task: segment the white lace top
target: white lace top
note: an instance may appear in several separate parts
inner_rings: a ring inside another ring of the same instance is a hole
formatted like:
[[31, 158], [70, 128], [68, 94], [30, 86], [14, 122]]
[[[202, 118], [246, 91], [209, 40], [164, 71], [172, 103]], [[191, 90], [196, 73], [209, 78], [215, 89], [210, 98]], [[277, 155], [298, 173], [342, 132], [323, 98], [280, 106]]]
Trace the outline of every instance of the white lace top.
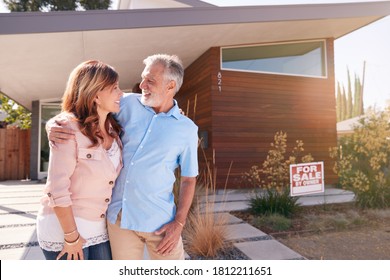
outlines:
[[120, 152], [120, 148], [117, 142], [117, 141], [114, 140], [111, 146], [108, 150], [106, 150], [108, 156], [112, 162], [115, 167], [116, 168], [120, 163], [120, 156], [121, 156]]
[[[48, 251], [60, 251], [63, 249], [64, 241], [64, 237], [62, 229], [60, 224], [55, 213], [50, 215], [42, 215], [38, 216], [37, 221], [37, 234], [38, 240], [40, 247]], [[83, 248], [102, 243], [108, 241], [108, 236], [106, 224], [106, 220], [98, 221], [91, 221], [77, 217], [75, 217], [77, 228], [80, 234], [86, 241], [83, 246]]]

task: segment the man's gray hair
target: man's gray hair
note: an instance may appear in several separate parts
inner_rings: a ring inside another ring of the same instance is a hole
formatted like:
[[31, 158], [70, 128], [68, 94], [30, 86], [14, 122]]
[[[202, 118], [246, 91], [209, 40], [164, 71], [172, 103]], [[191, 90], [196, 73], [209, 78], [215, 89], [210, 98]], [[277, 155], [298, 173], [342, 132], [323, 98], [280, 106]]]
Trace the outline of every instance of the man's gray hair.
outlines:
[[176, 82], [175, 94], [178, 92], [183, 83], [184, 69], [181, 61], [179, 57], [175, 55], [161, 54], [156, 54], [146, 57], [143, 62], [146, 67], [156, 64], [161, 64], [165, 69], [164, 75], [167, 82], [172, 80]]

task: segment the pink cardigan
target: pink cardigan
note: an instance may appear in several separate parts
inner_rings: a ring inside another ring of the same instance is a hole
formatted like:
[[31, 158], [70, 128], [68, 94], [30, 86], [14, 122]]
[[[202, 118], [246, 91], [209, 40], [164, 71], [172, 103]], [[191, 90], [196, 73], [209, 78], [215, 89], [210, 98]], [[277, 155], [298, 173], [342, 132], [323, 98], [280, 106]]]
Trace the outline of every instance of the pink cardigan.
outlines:
[[[50, 149], [50, 156], [47, 182], [44, 191], [45, 195], [41, 200], [42, 206], [39, 213], [44, 215], [54, 213], [53, 207], [61, 207], [72, 206], [74, 216], [81, 217], [90, 220], [100, 220], [106, 218], [106, 211], [111, 199], [112, 189], [123, 165], [121, 157], [119, 166], [116, 169], [101, 144], [97, 147], [89, 148], [91, 141], [81, 133], [76, 121], [72, 120], [73, 115], [68, 113], [61, 113], [60, 117], [69, 120], [67, 127], [72, 128], [75, 132], [75, 138], [64, 144], [56, 144], [56, 147]], [[116, 138], [121, 149], [123, 149], [118, 135]]]

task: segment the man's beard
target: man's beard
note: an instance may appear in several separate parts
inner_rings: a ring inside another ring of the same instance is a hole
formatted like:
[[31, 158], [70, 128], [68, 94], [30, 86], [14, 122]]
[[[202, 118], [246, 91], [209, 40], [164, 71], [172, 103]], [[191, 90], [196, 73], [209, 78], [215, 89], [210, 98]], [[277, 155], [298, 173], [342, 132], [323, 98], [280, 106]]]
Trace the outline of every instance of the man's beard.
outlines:
[[142, 104], [147, 106], [152, 107], [155, 105], [156, 101], [155, 95], [154, 97], [153, 94], [149, 93], [146, 93], [146, 97], [145, 95], [144, 92], [141, 96], [141, 102]]

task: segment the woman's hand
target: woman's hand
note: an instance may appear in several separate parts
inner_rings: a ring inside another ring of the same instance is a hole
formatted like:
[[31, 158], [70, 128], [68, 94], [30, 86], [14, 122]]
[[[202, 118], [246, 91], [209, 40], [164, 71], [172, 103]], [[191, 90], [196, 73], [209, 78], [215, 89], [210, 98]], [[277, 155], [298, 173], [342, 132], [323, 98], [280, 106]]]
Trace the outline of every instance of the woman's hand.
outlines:
[[85, 243], [85, 239], [77, 232], [77, 234], [78, 234], [76, 239], [70, 240], [70, 238], [64, 240], [64, 245], [63, 249], [59, 254], [57, 257], [57, 260], [61, 259], [66, 253], [67, 255], [67, 260], [84, 260], [84, 257], [82, 248], [84, 243]]

